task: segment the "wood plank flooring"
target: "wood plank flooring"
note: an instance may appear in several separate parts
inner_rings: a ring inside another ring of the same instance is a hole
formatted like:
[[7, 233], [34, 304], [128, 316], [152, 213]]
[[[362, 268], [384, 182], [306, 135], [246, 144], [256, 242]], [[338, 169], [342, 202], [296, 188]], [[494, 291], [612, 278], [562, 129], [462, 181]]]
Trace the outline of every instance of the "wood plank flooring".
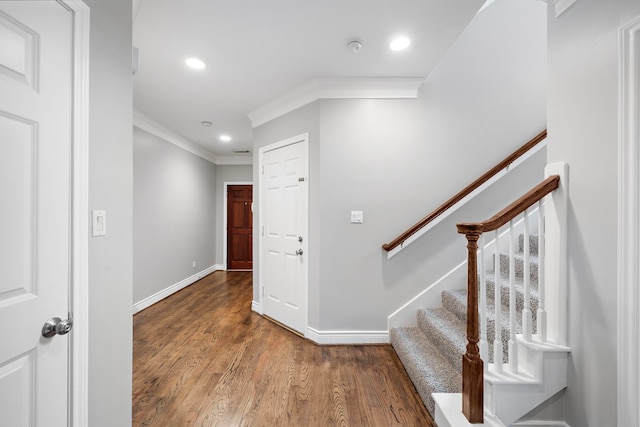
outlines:
[[276, 325], [250, 310], [252, 294], [251, 272], [228, 272], [218, 271], [134, 316], [133, 426], [358, 426], [435, 426], [391, 346], [319, 346]]

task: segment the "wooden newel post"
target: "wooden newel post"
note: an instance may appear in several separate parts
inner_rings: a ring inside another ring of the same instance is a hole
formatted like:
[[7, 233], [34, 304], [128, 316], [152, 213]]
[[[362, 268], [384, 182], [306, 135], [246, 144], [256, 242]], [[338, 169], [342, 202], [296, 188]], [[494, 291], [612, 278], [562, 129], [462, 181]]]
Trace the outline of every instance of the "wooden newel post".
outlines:
[[478, 286], [477, 259], [477, 244], [481, 231], [469, 224], [458, 224], [458, 232], [466, 235], [468, 252], [467, 324], [467, 338], [468, 342], [462, 362], [462, 393], [463, 413], [470, 423], [483, 423], [483, 411], [484, 407], [483, 398], [484, 375], [483, 362], [480, 356], [478, 343], [480, 339], [479, 332], [478, 298], [479, 292]]

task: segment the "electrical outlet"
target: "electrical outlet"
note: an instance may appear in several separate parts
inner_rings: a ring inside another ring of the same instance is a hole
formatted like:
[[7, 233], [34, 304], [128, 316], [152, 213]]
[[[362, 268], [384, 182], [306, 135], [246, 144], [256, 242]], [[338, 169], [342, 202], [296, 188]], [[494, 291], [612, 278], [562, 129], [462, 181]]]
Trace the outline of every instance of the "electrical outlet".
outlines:
[[196, 261], [193, 261], [192, 265], [192, 269], [195, 269], [196, 267]]

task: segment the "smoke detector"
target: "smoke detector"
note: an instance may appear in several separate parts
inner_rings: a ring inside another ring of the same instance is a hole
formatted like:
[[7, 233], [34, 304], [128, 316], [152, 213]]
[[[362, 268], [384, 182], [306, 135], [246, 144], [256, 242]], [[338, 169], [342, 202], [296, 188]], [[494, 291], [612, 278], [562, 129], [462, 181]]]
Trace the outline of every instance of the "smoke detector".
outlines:
[[352, 39], [347, 42], [347, 48], [357, 54], [360, 53], [361, 50], [363, 46], [363, 42], [361, 40], [357, 39]]

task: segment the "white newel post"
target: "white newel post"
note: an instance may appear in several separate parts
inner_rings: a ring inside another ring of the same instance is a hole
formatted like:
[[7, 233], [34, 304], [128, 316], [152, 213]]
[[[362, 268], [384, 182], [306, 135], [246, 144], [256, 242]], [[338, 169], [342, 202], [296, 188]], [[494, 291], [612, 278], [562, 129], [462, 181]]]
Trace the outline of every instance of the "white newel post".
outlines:
[[567, 316], [568, 305], [567, 293], [567, 219], [569, 184], [569, 175], [568, 164], [561, 162], [546, 165], [545, 172], [545, 178], [554, 175], [560, 175], [559, 187], [545, 198], [545, 217], [544, 225], [545, 245], [544, 260], [540, 260], [545, 263], [544, 279], [547, 320], [547, 341], [561, 345], [568, 345], [567, 338], [568, 321]]

